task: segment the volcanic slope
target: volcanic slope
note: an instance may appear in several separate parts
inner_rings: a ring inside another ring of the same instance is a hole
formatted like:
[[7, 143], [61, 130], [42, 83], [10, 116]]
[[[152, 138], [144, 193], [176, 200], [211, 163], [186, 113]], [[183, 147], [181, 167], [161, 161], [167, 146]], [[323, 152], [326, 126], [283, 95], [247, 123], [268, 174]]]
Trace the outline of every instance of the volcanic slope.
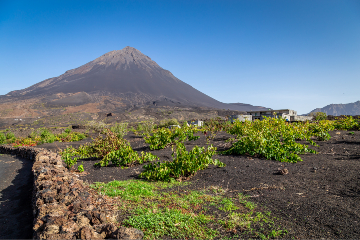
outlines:
[[[125, 105], [152, 105], [159, 106], [163, 105], [172, 106], [193, 106], [237, 110], [241, 111], [263, 109], [262, 107], [257, 107], [250, 105], [243, 106], [238, 104], [226, 104], [218, 101], [206, 95], [175, 77], [171, 72], [162, 68], [155, 62], [135, 48], [128, 46], [121, 50], [111, 51], [92, 61], [75, 69], [69, 70], [58, 77], [51, 78], [38, 83], [22, 90], [13, 91], [7, 94], [5, 98], [15, 98], [28, 99], [33, 97], [44, 96], [49, 100], [49, 96], [58, 96], [61, 94], [70, 99], [64, 99], [60, 101], [56, 99], [47, 105], [59, 105], [59, 103], [67, 103], [69, 106], [75, 97], [71, 96], [79, 92], [82, 97], [81, 103], [84, 104], [83, 100], [85, 95], [89, 102], [94, 102], [99, 101], [99, 97], [109, 96], [114, 97], [119, 97]], [[73, 105], [79, 105], [79, 101], [77, 103]]]

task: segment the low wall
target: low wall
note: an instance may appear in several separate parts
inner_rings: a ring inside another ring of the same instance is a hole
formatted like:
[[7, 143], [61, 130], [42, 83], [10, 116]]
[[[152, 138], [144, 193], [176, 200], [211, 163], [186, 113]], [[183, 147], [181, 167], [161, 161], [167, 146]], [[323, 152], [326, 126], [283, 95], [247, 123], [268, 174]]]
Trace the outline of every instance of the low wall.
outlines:
[[294, 120], [292, 121], [311, 121], [315, 118], [312, 116], [294, 116]]
[[117, 227], [115, 223], [119, 213], [116, 206], [113, 202], [112, 198], [98, 194], [83, 183], [76, 174], [70, 172], [64, 165], [59, 155], [48, 150], [39, 148], [23, 147], [16, 148], [4, 145], [0, 147], [0, 153], [16, 155], [35, 161], [32, 168], [34, 177], [33, 200], [34, 228], [33, 239], [103, 239], [107, 238], [118, 239], [142, 239], [143, 232], [133, 228]]

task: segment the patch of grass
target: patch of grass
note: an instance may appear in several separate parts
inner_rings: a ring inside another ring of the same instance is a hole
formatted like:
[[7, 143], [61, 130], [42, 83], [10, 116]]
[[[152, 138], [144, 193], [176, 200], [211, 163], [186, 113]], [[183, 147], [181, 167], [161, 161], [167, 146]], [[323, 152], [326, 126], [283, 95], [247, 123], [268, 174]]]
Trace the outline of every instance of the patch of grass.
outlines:
[[172, 238], [183, 239], [189, 238], [189, 237], [197, 239], [212, 239], [218, 235], [218, 231], [212, 229], [207, 227], [206, 224], [212, 221], [212, 217], [202, 214], [194, 215], [183, 213], [177, 209], [163, 209], [155, 208], [151, 209], [141, 208], [136, 210], [135, 215], [124, 221], [124, 224], [141, 229], [145, 229], [146, 235], [145, 239], [155, 239], [164, 236], [168, 236]]
[[[246, 196], [241, 195], [237, 198], [231, 198], [226, 195], [226, 191], [218, 187], [211, 187], [200, 190], [185, 190], [184, 186], [190, 184], [187, 182], [150, 182], [139, 180], [129, 180], [127, 181], [114, 181], [107, 183], [96, 183], [89, 186], [104, 194], [113, 197], [117, 197], [119, 209], [122, 211], [122, 215], [127, 216], [119, 224], [129, 227], [133, 227], [142, 230], [145, 234], [144, 239], [157, 239], [166, 237], [180, 239], [211, 239], [219, 237], [225, 232], [230, 236], [234, 237], [234, 232], [237, 232], [239, 238], [264, 238], [262, 239], [281, 237], [287, 233], [275, 224], [270, 212], [263, 212], [257, 209], [255, 204], [250, 204]], [[216, 194], [213, 193], [216, 188]]]

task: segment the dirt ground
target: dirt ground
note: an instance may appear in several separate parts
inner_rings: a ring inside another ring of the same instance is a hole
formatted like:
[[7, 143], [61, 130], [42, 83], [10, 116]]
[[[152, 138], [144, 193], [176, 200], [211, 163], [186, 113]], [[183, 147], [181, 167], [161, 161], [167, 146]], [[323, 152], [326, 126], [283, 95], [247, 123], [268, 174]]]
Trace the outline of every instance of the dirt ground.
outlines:
[[[313, 147], [320, 153], [301, 155], [303, 162], [293, 163], [284, 163], [247, 156], [217, 155], [213, 157], [225, 163], [227, 167], [221, 168], [211, 166], [205, 170], [199, 172], [188, 181], [192, 182], [187, 188], [194, 189], [200, 189], [211, 186], [220, 186], [227, 190], [229, 195], [235, 195], [243, 193], [251, 196], [251, 200], [266, 208], [279, 218], [278, 223], [289, 232], [286, 238], [304, 239], [315, 238], [360, 238], [360, 131], [355, 131], [353, 135], [346, 131], [334, 131], [329, 133], [332, 137], [329, 141], [317, 142], [320, 147]], [[142, 165], [132, 167], [124, 169], [110, 165], [108, 167], [96, 168], [92, 165], [98, 160], [84, 160], [83, 163], [86, 173], [79, 177], [91, 183], [96, 182], [106, 182], [114, 180], [124, 180], [137, 178], [142, 169]], [[141, 137], [130, 134], [127, 137], [135, 151], [150, 151], [147, 145]], [[227, 147], [224, 140], [231, 136], [225, 133], [219, 133], [210, 143], [222, 150]], [[160, 160], [171, 160], [171, 148], [152, 151], [152, 153], [160, 157]], [[201, 136], [201, 138], [195, 141], [185, 142], [189, 151], [195, 145], [206, 146], [205, 136]], [[287, 168], [289, 173], [285, 175], [277, 175], [278, 168]]]
[[32, 205], [32, 198], [33, 178], [31, 170], [33, 164], [31, 160], [19, 158], [14, 156], [1, 154], [0, 157], [0, 175], [1, 179], [0, 184], [0, 239], [31, 239], [32, 237], [33, 218]]

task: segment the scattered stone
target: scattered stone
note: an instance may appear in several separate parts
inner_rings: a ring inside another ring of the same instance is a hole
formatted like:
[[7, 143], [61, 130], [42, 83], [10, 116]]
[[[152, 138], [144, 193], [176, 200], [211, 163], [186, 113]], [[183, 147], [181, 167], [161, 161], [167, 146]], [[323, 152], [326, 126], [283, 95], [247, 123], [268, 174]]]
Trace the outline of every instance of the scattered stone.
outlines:
[[288, 169], [286, 168], [278, 168], [275, 173], [279, 175], [285, 175], [289, 173]]

